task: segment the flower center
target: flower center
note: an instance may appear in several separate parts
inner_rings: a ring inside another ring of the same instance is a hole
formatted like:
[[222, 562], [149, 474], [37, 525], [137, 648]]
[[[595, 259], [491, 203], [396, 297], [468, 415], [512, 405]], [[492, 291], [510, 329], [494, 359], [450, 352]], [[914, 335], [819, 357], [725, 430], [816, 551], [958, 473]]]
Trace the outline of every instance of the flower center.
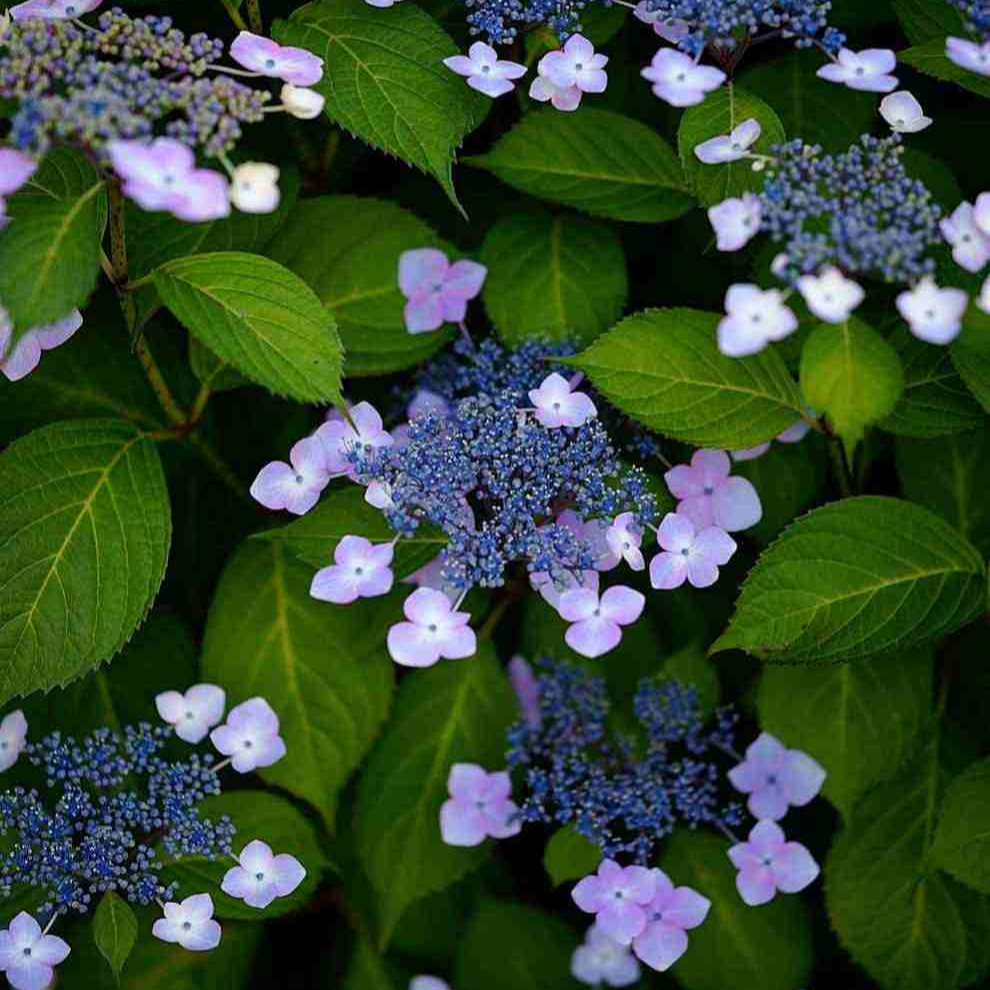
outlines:
[[713, 494], [714, 490], [713, 486], [705, 486], [703, 490], [705, 495], [710, 496]]
[[770, 786], [775, 786], [777, 783], [777, 777], [773, 774], [769, 774], [766, 779], [766, 783]]
[[304, 477], [300, 474], [297, 473], [295, 476], [295, 480], [297, 484], [302, 484], [304, 481]]
[[761, 860], [762, 865], [769, 867], [772, 863], [772, 858], [768, 855], [764, 855]]
[[685, 557], [688, 557], [690, 553], [690, 549], [686, 547], [681, 550], [681, 555]]
[[265, 876], [263, 872], [259, 872], [255, 874], [255, 879], [259, 882], [263, 881]]
[[926, 317], [931, 320], [935, 318], [936, 314], [935, 309], [929, 309], [924, 312]]
[[274, 69], [276, 64], [274, 59], [269, 58], [265, 62], [265, 67], [268, 69]]
[[484, 65], [481, 70], [483, 74], [487, 74], [490, 73], [491, 69], [492, 68], [488, 65]]
[[185, 921], [181, 926], [183, 930], [187, 931], [191, 930], [192, 926], [192, 925], [189, 921]]
[[188, 720], [194, 720], [195, 716], [194, 712], [190, 710], [187, 710], [184, 717]]
[[676, 81], [680, 82], [684, 82], [686, 79], [686, 74], [682, 72], [675, 77]]
[[559, 410], [562, 404], [558, 401], [553, 403], [552, 408], [555, 410]]
[[355, 575], [359, 576], [363, 574], [364, 569], [360, 566], [359, 566], [354, 569], [354, 571]]
[[243, 742], [243, 749], [249, 749], [253, 748], [253, 744], [252, 740], [248, 739]]
[[433, 623], [428, 626], [428, 630], [432, 633], [436, 633], [438, 628], [436, 624], [434, 623]]
[[856, 75], [860, 77], [864, 76], [865, 74], [865, 70], [861, 67], [860, 67], [855, 70]]
[[579, 72], [583, 70], [584, 67], [582, 63], [576, 63], [575, 66], [575, 71]]
[[29, 957], [32, 955], [32, 951], [31, 947], [25, 947], [23, 950], [23, 954], [25, 957]]
[[662, 921], [663, 915], [662, 911], [658, 911], [653, 913], [652, 917], [652, 921], [657, 922]]

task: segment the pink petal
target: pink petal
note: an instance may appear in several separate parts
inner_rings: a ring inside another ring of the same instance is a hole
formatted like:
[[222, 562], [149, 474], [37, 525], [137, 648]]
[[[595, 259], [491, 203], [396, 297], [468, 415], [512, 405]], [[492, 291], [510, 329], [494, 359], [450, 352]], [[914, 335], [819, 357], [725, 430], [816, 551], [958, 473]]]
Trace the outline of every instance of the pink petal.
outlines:
[[423, 587], [413, 592], [404, 602], [404, 613], [409, 620], [424, 626], [447, 624], [451, 613], [451, 604], [447, 596], [438, 590]]
[[61, 320], [51, 324], [35, 328], [33, 332], [35, 333], [43, 350], [50, 350], [62, 345], [69, 340], [82, 325], [83, 319], [78, 310], [74, 310], [70, 315]]
[[820, 764], [806, 753], [796, 750], [788, 750], [779, 774], [780, 783], [789, 803], [796, 806], [806, 805], [819, 793], [826, 778], [826, 772]]
[[480, 799], [484, 793], [488, 779], [488, 775], [484, 769], [476, 764], [462, 763], [455, 763], [450, 768], [447, 785], [449, 794], [453, 797], [465, 800], [476, 801]]
[[582, 878], [573, 888], [571, 894], [573, 900], [580, 909], [589, 913], [597, 913], [605, 906], [607, 894], [602, 879], [594, 875]]
[[457, 74], [466, 77], [472, 76], [475, 72], [475, 63], [469, 57], [462, 55], [458, 55], [449, 57], [443, 59], [443, 64]]
[[306, 870], [293, 856], [286, 854], [278, 854], [274, 859], [272, 866], [272, 874], [280, 897], [289, 896], [302, 882], [306, 876]]
[[653, 969], [663, 972], [671, 967], [684, 953], [688, 946], [688, 937], [685, 931], [673, 925], [660, 922], [655, 922], [646, 926], [644, 931], [634, 939], [633, 948], [637, 957]]
[[615, 586], [605, 591], [601, 598], [600, 611], [602, 617], [622, 625], [628, 625], [635, 622], [641, 615], [646, 602], [644, 595], [633, 589], [623, 586]]
[[353, 571], [339, 565], [332, 565], [317, 571], [312, 580], [310, 588], [310, 596], [315, 599], [336, 604], [349, 604], [355, 601], [359, 596], [357, 584]]
[[595, 50], [593, 44], [581, 34], [573, 34], [568, 39], [564, 46], [564, 51], [570, 56], [579, 58], [586, 64], [595, 54]]
[[508, 80], [497, 76], [493, 72], [482, 75], [474, 75], [468, 78], [468, 86], [477, 91], [492, 98], [496, 98], [514, 90], [514, 84]]
[[693, 548], [694, 552], [714, 564], [725, 565], [737, 550], [737, 543], [722, 529], [716, 526], [712, 526], [701, 531], [695, 539]]
[[565, 634], [565, 642], [575, 651], [586, 657], [595, 658], [608, 652], [617, 646], [622, 638], [621, 627], [616, 623], [600, 618], [589, 618], [569, 626]]
[[583, 587], [572, 589], [561, 594], [557, 609], [562, 618], [570, 622], [577, 622], [590, 618], [599, 606], [599, 597], [596, 591]]
[[440, 297], [442, 310], [443, 322], [459, 323], [465, 319], [467, 311], [467, 301], [461, 298], [451, 296], [441, 293]]
[[443, 324], [443, 305], [439, 294], [431, 294], [419, 300], [409, 300], [405, 305], [403, 313], [405, 325], [408, 333], [413, 334], [433, 331], [439, 329]]
[[772, 735], [763, 731], [751, 745], [746, 749], [746, 761], [763, 773], [775, 772], [782, 767], [787, 751], [786, 747]]
[[494, 68], [496, 73], [503, 78], [508, 79], [517, 79], [523, 77], [527, 71], [527, 66], [507, 60], [498, 60], [495, 64]]
[[628, 945], [646, 928], [647, 916], [642, 907], [627, 901], [622, 902], [610, 897], [596, 916], [596, 922], [603, 931], [622, 945]]
[[659, 590], [671, 590], [681, 586], [687, 578], [687, 558], [681, 553], [665, 552], [659, 554], [652, 559], [649, 570], [652, 588]]
[[676, 888], [663, 910], [664, 921], [683, 929], [690, 929], [700, 926], [705, 920], [711, 907], [711, 901], [691, 888], [684, 886]]
[[668, 488], [675, 498], [682, 499], [701, 495], [703, 491], [703, 484], [700, 477], [690, 465], [678, 465], [665, 472], [664, 479]]
[[756, 489], [748, 479], [740, 477], [731, 477], [717, 488], [712, 498], [713, 522], [724, 530], [731, 532], [747, 529], [759, 522], [762, 517], [762, 506]]
[[465, 625], [460, 628], [451, 629], [437, 639], [437, 644], [441, 657], [452, 660], [466, 658], [474, 655], [477, 649], [476, 633], [469, 626]]
[[607, 73], [602, 69], [596, 68], [586, 70], [578, 75], [578, 83], [579, 87], [583, 92], [592, 93], [601, 93], [606, 91], [608, 78]]
[[444, 279], [442, 294], [467, 300], [473, 299], [479, 294], [486, 279], [487, 269], [484, 265], [468, 260], [461, 260], [456, 262], [451, 266]]
[[756, 854], [774, 856], [783, 846], [785, 842], [785, 835], [781, 828], [772, 821], [759, 821], [751, 830], [748, 837], [749, 844]]
[[638, 904], [645, 905], [650, 903], [656, 895], [658, 882], [657, 871], [636, 865], [622, 868], [622, 883], [626, 888], [630, 898]]
[[432, 636], [419, 625], [409, 622], [400, 622], [391, 627], [387, 636], [387, 644], [390, 655], [395, 662], [403, 666], [418, 667], [433, 666], [440, 658], [440, 652]]
[[761, 867], [742, 870], [736, 875], [736, 887], [743, 901], [750, 906], [757, 906], [772, 901], [776, 891], [776, 885], [770, 867]]
[[705, 558], [692, 553], [687, 559], [687, 574], [689, 583], [694, 587], [700, 589], [710, 587], [718, 581], [718, 570], [716, 565]]
[[731, 473], [731, 461], [727, 453], [723, 450], [701, 449], [696, 451], [692, 457], [691, 466], [699, 479], [703, 489], [709, 487], [713, 489], [719, 486]]
[[505, 800], [490, 808], [485, 815], [487, 831], [490, 837], [499, 839], [508, 838], [520, 833], [522, 829], [522, 822], [518, 817], [518, 807], [511, 801]]
[[780, 787], [768, 783], [764, 780], [752, 793], [747, 802], [747, 806], [751, 814], [756, 818], [762, 820], [778, 821], [786, 815], [789, 805], [786, 797]]
[[[399, 286], [404, 295], [410, 296], [425, 285], [430, 286], [435, 283], [443, 282], [449, 266], [448, 259], [442, 251], [434, 248], [422, 248], [403, 252], [399, 257], [398, 278]], [[447, 64], [455, 59], [446, 59]]]
[[658, 543], [663, 549], [676, 553], [693, 546], [696, 530], [690, 518], [681, 513], [679, 505], [677, 513], [668, 513], [662, 521], [658, 531]]
[[42, 350], [40, 342], [35, 334], [29, 330], [23, 334], [6, 357], [0, 360], [0, 371], [9, 381], [14, 382], [21, 380], [36, 369], [41, 360]]
[[819, 876], [820, 868], [810, 853], [802, 844], [795, 842], [787, 842], [774, 858], [772, 869], [777, 888], [785, 893], [796, 893], [806, 888]]
[[274, 510], [285, 508], [288, 489], [296, 486], [294, 470], [284, 462], [276, 461], [268, 464], [260, 471], [250, 488], [250, 493], [253, 498], [267, 508]]
[[155, 699], [156, 708], [160, 717], [166, 722], [172, 724], [183, 718], [187, 707], [183, 695], [176, 691], [167, 691], [157, 695]]

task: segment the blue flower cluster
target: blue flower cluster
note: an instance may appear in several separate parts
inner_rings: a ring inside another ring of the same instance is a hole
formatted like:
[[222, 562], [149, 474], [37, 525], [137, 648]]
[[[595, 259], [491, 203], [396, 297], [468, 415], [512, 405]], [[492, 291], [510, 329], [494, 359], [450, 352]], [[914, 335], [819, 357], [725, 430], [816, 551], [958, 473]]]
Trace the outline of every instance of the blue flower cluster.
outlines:
[[44, 153], [55, 139], [79, 145], [101, 155], [105, 143], [117, 139], [141, 139], [163, 134], [212, 156], [233, 149], [242, 134], [241, 124], [260, 121], [268, 94], [225, 76], [205, 77], [206, 70], [224, 54], [224, 43], [202, 34], [187, 36], [172, 27], [170, 17], [131, 18], [116, 8], [100, 16], [96, 29], [65, 20], [29, 19], [15, 22], [8, 31], [0, 55], [0, 96], [20, 104], [12, 120], [11, 145], [36, 157]]
[[984, 42], [990, 40], [990, 0], [948, 0], [952, 5], [958, 9], [965, 19], [967, 29], [980, 38]]
[[637, 735], [625, 736], [609, 729], [610, 702], [603, 679], [569, 664], [543, 659], [538, 662], [539, 721], [518, 721], [507, 732], [509, 766], [522, 768], [527, 790], [520, 812], [523, 821], [571, 825], [609, 857], [626, 852], [641, 864], [649, 863], [656, 844], [679, 824], [694, 827], [706, 823], [729, 829], [743, 821], [738, 804], [720, 800], [724, 770], [715, 757], [732, 750], [735, 715], [726, 708], [716, 712], [713, 725], [708, 725], [700, 713], [695, 690], [672, 680], [645, 679], [638, 684], [633, 703]]
[[542, 23], [553, 31], [563, 40], [581, 29], [580, 13], [592, 0], [460, 0], [469, 12], [466, 18], [472, 35], [484, 35], [491, 44], [508, 44], [515, 41], [519, 27]]
[[848, 151], [835, 155], [823, 153], [821, 148], [796, 139], [772, 149], [777, 161], [769, 167], [761, 194], [761, 230], [781, 245], [788, 262], [780, 274], [790, 282], [802, 274], [818, 271], [823, 264], [832, 264], [847, 272], [878, 272], [886, 281], [912, 283], [935, 268], [929, 250], [940, 242], [939, 221], [942, 212], [923, 183], [910, 177], [903, 166], [901, 137], [897, 134], [881, 139], [864, 134]]
[[647, 0], [647, 10], [660, 14], [662, 20], [684, 22], [689, 28], [677, 46], [693, 57], [698, 56], [709, 43], [734, 46], [746, 35], [756, 35], [761, 31], [780, 31], [784, 37], [793, 37], [800, 48], [816, 43], [831, 53], [837, 52], [845, 44], [845, 35], [826, 23], [831, 6], [829, 0]]
[[225, 816], [214, 822], [199, 815], [199, 804], [205, 797], [221, 793], [219, 777], [212, 768], [213, 756], [192, 756], [181, 762], [169, 762], [161, 753], [172, 730], [141, 723], [118, 734], [104, 727], [79, 741], [56, 732], [24, 748], [30, 762], [44, 772], [49, 801], [37, 790], [18, 787], [0, 793], [0, 834], [15, 833], [0, 859], [0, 897], [9, 897], [16, 885], [26, 885], [47, 892], [40, 916], [87, 910], [100, 893], [114, 891], [137, 905], [170, 898], [176, 885], [161, 881], [162, 853], [172, 859], [188, 856], [215, 858], [232, 854], [233, 823]]

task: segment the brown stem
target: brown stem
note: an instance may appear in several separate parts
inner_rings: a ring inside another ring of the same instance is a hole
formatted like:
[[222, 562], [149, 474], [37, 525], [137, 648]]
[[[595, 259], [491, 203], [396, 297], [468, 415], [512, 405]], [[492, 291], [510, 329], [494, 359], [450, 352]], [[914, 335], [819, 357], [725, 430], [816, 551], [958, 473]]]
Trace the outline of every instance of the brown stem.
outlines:
[[253, 32], [260, 35], [264, 35], [264, 24], [260, 4], [260, 0], [246, 0], [245, 4], [252, 33]]

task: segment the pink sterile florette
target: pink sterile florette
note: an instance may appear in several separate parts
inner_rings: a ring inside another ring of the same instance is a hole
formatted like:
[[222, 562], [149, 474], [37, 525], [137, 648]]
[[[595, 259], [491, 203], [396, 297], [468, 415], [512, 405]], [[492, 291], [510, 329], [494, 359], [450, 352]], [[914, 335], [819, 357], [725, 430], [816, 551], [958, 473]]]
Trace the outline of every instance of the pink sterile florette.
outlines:
[[550, 605], [559, 612], [560, 599], [563, 594], [568, 591], [581, 588], [587, 588], [597, 593], [599, 586], [599, 573], [594, 570], [588, 570], [576, 574], [572, 572], [565, 572], [557, 575], [557, 581], [553, 580], [548, 572], [531, 572], [530, 577], [530, 584], [543, 598]]
[[598, 924], [592, 924], [586, 933], [584, 942], [574, 950], [571, 960], [571, 973], [578, 981], [593, 987], [607, 986], [617, 988], [629, 987], [638, 982], [641, 974], [641, 968], [630, 947], [621, 944], [604, 932]]
[[372, 480], [368, 485], [365, 491], [364, 499], [367, 503], [380, 510], [391, 509], [394, 505], [391, 492], [391, 488], [387, 483], [377, 480]]
[[212, 730], [209, 737], [216, 749], [225, 756], [229, 757], [233, 769], [240, 773], [247, 773], [259, 768], [271, 766], [285, 755], [287, 747], [279, 734], [279, 720], [270, 705], [262, 697], [254, 697], [233, 708], [228, 715], [226, 723]]
[[710, 223], [716, 235], [716, 248], [721, 251], [735, 251], [741, 249], [759, 232], [762, 210], [759, 198], [751, 193], [746, 193], [740, 198], [733, 197], [711, 207], [707, 212]]
[[394, 442], [393, 437], [384, 428], [382, 417], [371, 403], [363, 401], [349, 408], [350, 423], [336, 409], [328, 413], [326, 420], [317, 430], [314, 435], [323, 446], [326, 458], [326, 466], [331, 475], [345, 474], [353, 480], [356, 476], [356, 465], [349, 460], [348, 455], [353, 448], [360, 448], [366, 451], [385, 446], [391, 446]]
[[595, 658], [608, 652], [618, 645], [622, 636], [621, 627], [635, 622], [641, 616], [646, 599], [639, 591], [623, 586], [615, 586], [608, 589], [599, 597], [597, 592], [589, 588], [580, 588], [564, 592], [560, 598], [558, 611], [562, 618], [571, 623], [565, 634], [565, 642], [575, 651], [586, 657]]
[[741, 792], [749, 794], [747, 805], [751, 815], [760, 820], [767, 819], [777, 821], [784, 817], [789, 807], [806, 805], [819, 793], [826, 777], [826, 772], [820, 764], [807, 754], [798, 750], [790, 750], [769, 733], [763, 732], [746, 750], [745, 760], [729, 771], [728, 777], [733, 786]]
[[442, 395], [425, 388], [418, 388], [407, 407], [406, 414], [410, 420], [432, 412], [446, 418], [450, 413], [450, 404]]
[[[801, 441], [811, 429], [811, 424], [802, 418], [773, 438], [780, 443], [791, 444]], [[766, 442], [752, 447], [731, 451], [731, 456], [734, 461], [741, 462], [758, 458], [770, 449], [771, 441]]]
[[663, 551], [650, 562], [651, 585], [657, 590], [670, 590], [681, 586], [687, 580], [695, 589], [713, 586], [718, 580], [720, 566], [726, 564], [737, 548], [736, 544], [724, 530], [714, 525], [698, 530], [690, 518], [679, 513], [667, 513], [658, 530], [658, 541]]
[[621, 556], [613, 552], [607, 540], [609, 525], [598, 519], [585, 520], [573, 510], [568, 509], [559, 513], [553, 522], [557, 525], [566, 528], [579, 540], [586, 544], [595, 562], [594, 569], [598, 571], [606, 571], [615, 568], [620, 562]]
[[272, 40], [246, 31], [241, 31], [230, 47], [230, 56], [247, 69], [261, 75], [279, 79], [297, 86], [312, 86], [323, 77], [323, 59], [304, 49], [290, 46], [281, 46]]
[[515, 693], [523, 719], [531, 728], [538, 729], [542, 722], [542, 717], [540, 709], [540, 696], [538, 680], [535, 676], [529, 663], [519, 655], [512, 657], [508, 665], [508, 672], [511, 685]]
[[608, 935], [623, 945], [628, 945], [645, 930], [648, 920], [646, 908], [654, 899], [657, 889], [657, 877], [653, 871], [639, 866], [622, 867], [610, 858], [600, 863], [596, 874], [585, 877], [576, 884], [572, 891], [572, 898], [580, 909], [596, 915], [596, 923]]
[[7, 770], [16, 763], [25, 746], [28, 723], [22, 711], [18, 709], [6, 715], [0, 723], [0, 772]]
[[22, 3], [10, 8], [9, 13], [14, 20], [26, 20], [31, 18], [48, 19], [66, 19], [77, 18], [95, 10], [102, 4], [103, 0], [26, 0]]
[[448, 779], [449, 799], [442, 804], [439, 817], [442, 838], [445, 844], [464, 847], [480, 845], [487, 837], [499, 839], [516, 835], [521, 831], [522, 823], [518, 819], [518, 807], [511, 801], [511, 782], [507, 771], [489, 773], [476, 764], [457, 763], [451, 767]]
[[564, 87], [558, 86], [547, 76], [540, 71], [541, 60], [537, 67], [538, 75], [533, 79], [528, 94], [530, 98], [540, 102], [550, 102], [553, 107], [558, 110], [568, 112], [576, 110], [579, 106], [583, 95], [581, 90], [575, 85]]
[[990, 76], [990, 41], [981, 44], [964, 39], [952, 37], [946, 37], [945, 53], [949, 60], [963, 68], [985, 76]]
[[771, 901], [778, 890], [785, 893], [796, 893], [810, 885], [820, 873], [819, 866], [806, 848], [800, 843], [787, 841], [784, 833], [774, 821], [759, 821], [750, 832], [747, 842], [735, 844], [726, 853], [738, 870], [736, 885], [742, 899], [748, 906], [757, 906]]
[[251, 496], [267, 508], [274, 510], [285, 509], [296, 515], [303, 515], [315, 505], [329, 482], [331, 473], [328, 467], [326, 449], [318, 438], [311, 437], [298, 441], [292, 448], [289, 455], [290, 464], [279, 461], [270, 462], [259, 473], [250, 488]]
[[251, 840], [237, 858], [239, 864], [226, 872], [220, 887], [228, 895], [244, 901], [249, 906], [263, 910], [277, 898], [287, 896], [293, 892], [306, 877], [306, 870], [293, 856], [286, 854], [274, 855], [272, 849], [265, 843], [259, 840]]
[[429, 975], [419, 975], [412, 978], [408, 986], [408, 990], [451, 990], [450, 985], [440, 978]]
[[466, 78], [470, 87], [490, 97], [495, 98], [513, 90], [515, 86], [511, 80], [521, 78], [527, 72], [526, 66], [511, 61], [499, 59], [497, 51], [487, 43], [475, 42], [470, 46], [468, 55], [457, 55], [443, 59], [443, 63], [454, 72]]
[[460, 323], [466, 317], [467, 303], [480, 293], [487, 274], [486, 267], [474, 261], [461, 260], [451, 264], [443, 252], [433, 247], [404, 251], [399, 257], [398, 276], [399, 288], [407, 300], [404, 309], [404, 319], [407, 331], [412, 334], [437, 330], [446, 322]]
[[165, 942], [176, 943], [189, 951], [209, 951], [218, 946], [221, 939], [221, 927], [214, 919], [214, 905], [210, 894], [204, 893], [185, 898], [181, 903], [167, 901], [163, 906], [164, 917], [156, 920], [152, 929], [153, 936]]
[[655, 33], [673, 44], [677, 44], [687, 36], [691, 30], [690, 24], [683, 20], [676, 18], [665, 19], [661, 10], [649, 10], [647, 0], [639, 0], [634, 10], [634, 16], [641, 22], [652, 25]]
[[727, 77], [725, 73], [713, 67], [696, 64], [689, 56], [672, 48], [663, 48], [657, 52], [649, 66], [641, 70], [641, 75], [653, 83], [652, 90], [657, 97], [676, 107], [686, 107], [701, 103], [707, 93], [720, 87]]
[[728, 532], [740, 531], [756, 525], [762, 517], [762, 506], [756, 490], [749, 480], [739, 477], [730, 477], [731, 461], [726, 451], [702, 449], [693, 454], [690, 465], [677, 465], [666, 472], [664, 478], [669, 490], [679, 501], [676, 513], [690, 519], [699, 533], [712, 525]]
[[759, 286], [748, 283], [730, 285], [725, 298], [726, 316], [722, 318], [716, 329], [717, 344], [721, 353], [729, 357], [745, 357], [762, 351], [770, 342], [784, 339], [798, 328], [798, 320], [794, 313], [785, 303], [785, 298], [779, 290], [773, 289], [762, 290]]
[[642, 571], [645, 567], [645, 561], [641, 550], [642, 534], [642, 528], [636, 523], [634, 514], [630, 512], [625, 512], [617, 515], [605, 533], [605, 539], [613, 558], [624, 560], [634, 571]]
[[796, 285], [810, 311], [821, 320], [832, 323], [841, 323], [848, 320], [853, 310], [861, 304], [865, 297], [865, 292], [859, 284], [845, 276], [840, 270], [833, 266], [825, 266], [817, 275], [805, 274], [797, 279]]
[[717, 136], [695, 146], [694, 154], [702, 163], [714, 165], [736, 161], [748, 156], [749, 149], [761, 136], [761, 126], [755, 118], [749, 118], [733, 129], [730, 134]]
[[312, 580], [310, 594], [313, 598], [338, 604], [348, 604], [360, 597], [374, 597], [387, 594], [393, 586], [394, 576], [390, 567], [394, 554], [393, 543], [375, 545], [363, 537], [346, 535], [338, 543], [334, 552], [335, 563], [318, 571]]
[[960, 203], [949, 217], [944, 217], [940, 222], [940, 230], [943, 236], [952, 247], [952, 257], [958, 265], [971, 272], [979, 272], [990, 259], [990, 238], [977, 224], [974, 208], [971, 203], [965, 201]]
[[36, 369], [44, 351], [51, 350], [67, 342], [83, 324], [83, 318], [77, 309], [67, 317], [54, 323], [29, 329], [22, 334], [16, 343], [11, 348], [12, 328], [5, 312], [0, 306], [0, 371], [11, 383], [20, 380]]
[[842, 47], [834, 60], [819, 69], [817, 75], [825, 80], [843, 84], [852, 89], [866, 91], [888, 93], [896, 89], [898, 82], [897, 78], [891, 74], [896, 66], [896, 54], [890, 49], [868, 49], [856, 52]]
[[70, 953], [70, 946], [60, 937], [44, 933], [37, 921], [28, 912], [21, 911], [13, 919], [7, 929], [0, 930], [0, 972], [4, 972], [11, 986], [18, 990], [45, 990], [53, 985], [54, 978], [54, 967], [66, 959]]
[[[37, 161], [19, 151], [9, 148], [0, 148], [0, 203], [3, 197], [12, 194], [22, 187], [36, 170], [38, 165]], [[0, 216], [4, 212], [0, 207]]]
[[954, 287], [939, 287], [931, 276], [926, 275], [910, 290], [905, 290], [896, 297], [895, 304], [902, 317], [906, 320], [913, 335], [924, 341], [934, 344], [948, 344], [961, 332], [962, 319], [968, 304], [968, 297], [965, 291]]
[[456, 611], [447, 595], [435, 589], [420, 587], [406, 599], [403, 609], [408, 621], [397, 623], [390, 628], [387, 638], [388, 649], [393, 660], [403, 666], [424, 667], [433, 665], [440, 659], [461, 659], [474, 655], [477, 647], [475, 631], [469, 627], [470, 613]]
[[556, 87], [565, 88], [576, 86], [582, 93], [600, 93], [605, 91], [607, 86], [607, 74], [604, 69], [609, 57], [596, 53], [593, 44], [580, 34], [574, 34], [569, 37], [562, 49], [550, 52], [541, 59], [539, 65], [539, 74], [548, 78]]
[[545, 379], [537, 389], [530, 390], [528, 394], [534, 405], [536, 418], [544, 426], [551, 429], [563, 427], [579, 427], [589, 420], [597, 416], [597, 410], [591, 399], [584, 393], [572, 390], [570, 383], [555, 371]]
[[652, 968], [661, 972], [667, 970], [684, 954], [688, 946], [687, 931], [702, 925], [711, 907], [711, 901], [687, 886], [676, 887], [664, 872], [656, 868], [651, 871], [656, 880], [656, 891], [652, 900], [645, 907], [647, 922], [645, 929], [633, 939], [633, 949], [637, 957]]
[[223, 689], [214, 684], [198, 684], [189, 688], [184, 694], [173, 690], [158, 694], [155, 699], [157, 710], [162, 720], [174, 727], [177, 736], [184, 741], [194, 744], [203, 740], [212, 728], [222, 722], [227, 698]]

